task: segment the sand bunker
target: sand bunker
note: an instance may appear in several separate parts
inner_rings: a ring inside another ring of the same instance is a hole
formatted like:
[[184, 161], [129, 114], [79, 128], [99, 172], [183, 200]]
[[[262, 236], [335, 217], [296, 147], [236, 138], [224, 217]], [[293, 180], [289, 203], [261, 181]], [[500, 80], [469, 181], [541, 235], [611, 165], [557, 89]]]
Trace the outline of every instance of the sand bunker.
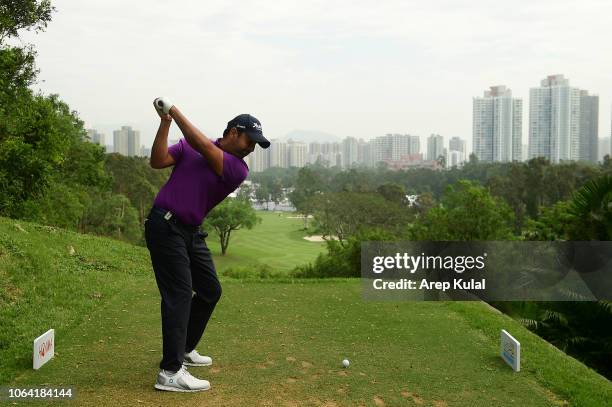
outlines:
[[322, 236], [323, 235], [313, 235], [311, 236], [305, 236], [304, 239], [311, 242], [323, 242], [327, 240], [338, 240], [334, 237], [331, 237], [329, 236], [324, 239]]

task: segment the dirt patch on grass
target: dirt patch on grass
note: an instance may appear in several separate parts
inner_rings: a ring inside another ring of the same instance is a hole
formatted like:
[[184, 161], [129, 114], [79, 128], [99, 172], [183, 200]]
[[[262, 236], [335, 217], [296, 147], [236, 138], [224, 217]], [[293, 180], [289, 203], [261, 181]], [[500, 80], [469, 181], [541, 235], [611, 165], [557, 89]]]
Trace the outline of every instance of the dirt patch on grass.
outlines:
[[377, 396], [376, 395], [373, 399], [374, 404], [379, 407], [384, 407], [386, 405], [384, 401], [381, 397]]
[[[423, 405], [424, 403], [423, 399], [416, 394], [408, 391], [401, 391], [400, 394], [405, 398], [409, 398], [417, 405]], [[435, 406], [438, 407], [443, 407], [441, 406]]]

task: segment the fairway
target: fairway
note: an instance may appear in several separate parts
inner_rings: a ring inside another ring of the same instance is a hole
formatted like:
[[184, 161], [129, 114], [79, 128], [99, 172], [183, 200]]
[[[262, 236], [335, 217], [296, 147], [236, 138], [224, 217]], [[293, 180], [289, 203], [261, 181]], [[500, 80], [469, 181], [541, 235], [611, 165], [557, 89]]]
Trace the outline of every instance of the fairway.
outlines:
[[225, 256], [221, 256], [220, 244], [216, 233], [208, 230], [209, 236], [206, 240], [209, 247], [215, 255], [215, 263], [218, 269], [230, 267], [246, 267], [257, 264], [265, 264], [278, 271], [290, 271], [294, 266], [306, 263], [315, 259], [318, 253], [325, 251], [325, 243], [315, 242], [309, 242], [303, 238], [307, 234], [303, 231], [304, 223], [303, 219], [296, 219], [294, 213], [280, 212], [257, 211], [257, 216], [262, 219], [262, 223], [258, 224], [251, 230], [243, 229], [232, 232], [229, 247]]

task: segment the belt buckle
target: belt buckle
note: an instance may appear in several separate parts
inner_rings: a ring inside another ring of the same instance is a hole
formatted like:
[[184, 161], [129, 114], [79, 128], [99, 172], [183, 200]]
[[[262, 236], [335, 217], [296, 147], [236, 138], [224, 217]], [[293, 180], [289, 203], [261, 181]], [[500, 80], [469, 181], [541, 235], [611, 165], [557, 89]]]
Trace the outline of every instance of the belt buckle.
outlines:
[[168, 211], [164, 216], [164, 219], [169, 220], [172, 216], [172, 212]]

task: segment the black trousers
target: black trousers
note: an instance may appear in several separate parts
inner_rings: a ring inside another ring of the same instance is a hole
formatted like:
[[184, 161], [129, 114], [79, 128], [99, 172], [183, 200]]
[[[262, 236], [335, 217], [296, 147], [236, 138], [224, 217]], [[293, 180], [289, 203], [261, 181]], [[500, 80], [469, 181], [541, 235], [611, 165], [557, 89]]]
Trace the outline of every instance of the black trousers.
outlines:
[[149, 251], [156, 280], [161, 296], [161, 311], [163, 346], [163, 358], [159, 365], [161, 369], [177, 371], [181, 368], [185, 352], [190, 352], [195, 348], [202, 336], [212, 313], [221, 295], [221, 288], [210, 251], [203, 240], [208, 235], [197, 226], [184, 225], [173, 214], [167, 215], [168, 211], [154, 206], [145, 221], [145, 238]]

